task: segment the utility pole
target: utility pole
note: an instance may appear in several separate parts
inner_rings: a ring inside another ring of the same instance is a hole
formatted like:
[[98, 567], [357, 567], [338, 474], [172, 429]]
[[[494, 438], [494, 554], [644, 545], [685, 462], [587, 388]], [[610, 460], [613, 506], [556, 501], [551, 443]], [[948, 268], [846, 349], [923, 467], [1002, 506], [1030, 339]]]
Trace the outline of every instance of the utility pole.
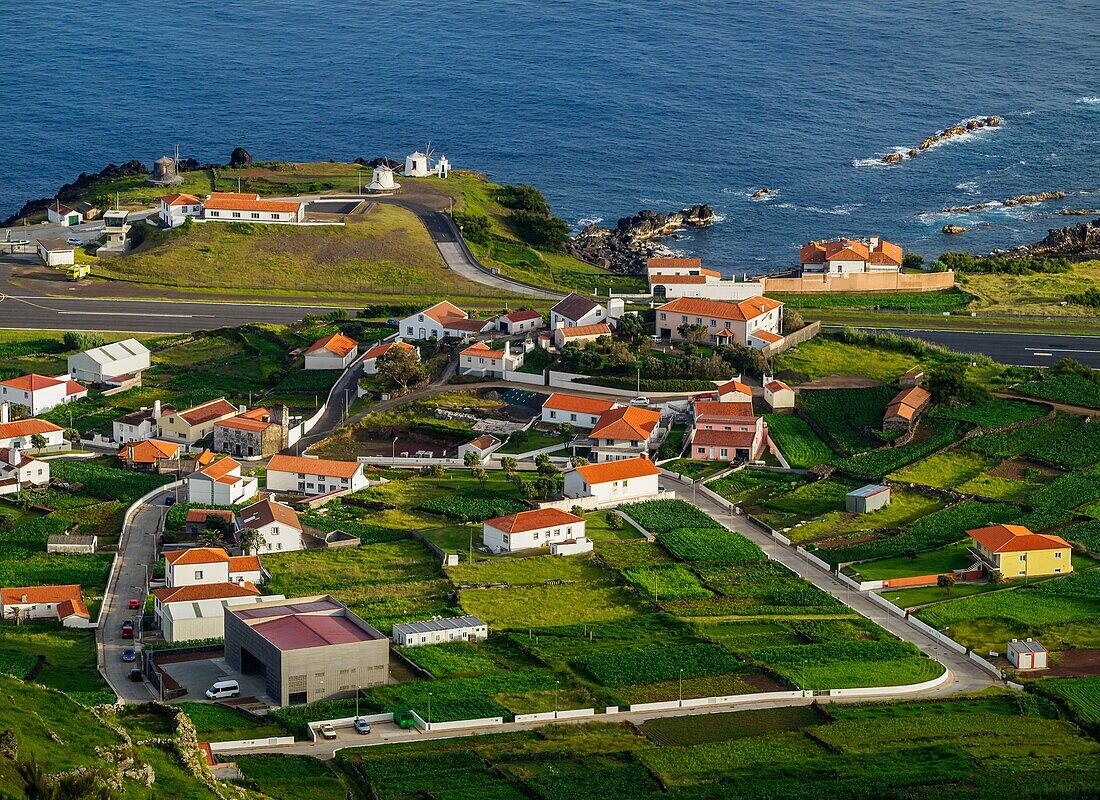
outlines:
[[554, 712], [554, 718], [557, 719], [558, 715], [558, 693], [560, 684], [560, 680], [555, 680], [555, 689]]
[[683, 675], [683, 669], [682, 666], [679, 670], [679, 706], [682, 707], [683, 701], [683, 696], [682, 698], [683, 691], [682, 687]]
[[355, 715], [357, 720], [359, 717], [359, 696], [361, 692], [361, 685], [357, 685], [356, 702], [356, 713]]
[[432, 693], [430, 690], [428, 693], [428, 719], [427, 721], [428, 727], [429, 732], [431, 728], [431, 703]]

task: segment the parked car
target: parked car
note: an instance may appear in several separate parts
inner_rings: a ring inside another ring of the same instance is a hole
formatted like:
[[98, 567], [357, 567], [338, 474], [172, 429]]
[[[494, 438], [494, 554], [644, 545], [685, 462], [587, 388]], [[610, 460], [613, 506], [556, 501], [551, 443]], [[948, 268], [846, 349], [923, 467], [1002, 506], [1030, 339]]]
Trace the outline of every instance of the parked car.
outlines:
[[328, 740], [335, 739], [337, 736], [335, 729], [329, 722], [319, 727], [319, 732], [323, 738]]
[[129, 609], [139, 609], [141, 606], [141, 601], [137, 598], [131, 598], [129, 601]]
[[205, 695], [209, 700], [216, 700], [237, 697], [240, 693], [240, 688], [237, 680], [223, 680], [215, 682], [206, 692]]
[[638, 396], [631, 400], [630, 404], [634, 406], [649, 406], [651, 403], [649, 398], [645, 396]]
[[174, 495], [170, 495], [165, 498], [164, 505], [167, 506], [173, 506], [176, 502], [176, 498]]
[[121, 633], [122, 638], [127, 639], [134, 639], [134, 625], [133, 620], [127, 620], [122, 624]]
[[353, 723], [353, 725], [357, 733], [364, 735], [371, 733], [371, 725], [361, 718], [356, 718]]
[[141, 669], [131, 669], [128, 674], [128, 679], [132, 682], [143, 682], [143, 674]]
[[66, 239], [66, 243], [72, 246], [76, 247], [83, 246], [84, 242], [82, 239], [75, 237], [69, 237]]
[[132, 662], [136, 661], [136, 652], [133, 648], [128, 648], [123, 651], [122, 656], [122, 662]]

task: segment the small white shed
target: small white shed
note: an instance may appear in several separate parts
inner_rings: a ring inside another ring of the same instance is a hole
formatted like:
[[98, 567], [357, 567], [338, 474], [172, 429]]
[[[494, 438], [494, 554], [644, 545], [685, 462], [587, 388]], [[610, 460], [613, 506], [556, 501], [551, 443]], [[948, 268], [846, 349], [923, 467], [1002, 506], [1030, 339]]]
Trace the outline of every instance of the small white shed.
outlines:
[[1014, 639], [1009, 643], [1007, 651], [1008, 659], [1013, 666], [1022, 671], [1047, 669], [1047, 651], [1045, 647], [1030, 638], [1023, 640]]

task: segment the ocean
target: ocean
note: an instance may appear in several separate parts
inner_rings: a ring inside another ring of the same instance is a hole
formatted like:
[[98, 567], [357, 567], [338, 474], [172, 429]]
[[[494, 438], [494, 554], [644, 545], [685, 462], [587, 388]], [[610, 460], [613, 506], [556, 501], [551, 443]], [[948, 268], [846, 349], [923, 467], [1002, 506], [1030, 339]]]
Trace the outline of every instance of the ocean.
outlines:
[[[577, 226], [597, 219], [609, 224], [644, 207], [668, 212], [696, 202], [714, 205], [722, 222], [667, 244], [727, 273], [756, 273], [793, 264], [799, 245], [813, 238], [877, 233], [929, 258], [946, 249], [986, 250], [1029, 242], [1081, 218], [1056, 215], [1059, 208], [1100, 208], [1100, 3], [1073, 1], [1054, 3], [935, 1], [909, 5], [834, 0], [816, 3], [764, 0], [724, 3], [491, 1], [334, 3], [314, 0], [97, 3], [75, 8], [50, 0], [12, 10], [0, 70], [0, 218], [14, 212], [27, 198], [48, 196], [78, 173], [137, 158], [149, 163], [179, 145], [182, 155], [224, 163], [235, 146], [245, 146], [258, 161], [401, 157], [429, 141], [458, 168], [474, 168], [504, 182], [530, 182], [542, 188], [559, 214]], [[873, 163], [887, 152], [913, 146], [936, 131], [977, 115], [999, 115], [1004, 126], [958, 138], [892, 168]], [[1068, 192], [1065, 201], [944, 215], [941, 209], [1056, 189]], [[773, 198], [754, 202], [749, 195], [764, 184], [777, 190]], [[954, 238], [940, 233], [947, 222], [971, 228]]]

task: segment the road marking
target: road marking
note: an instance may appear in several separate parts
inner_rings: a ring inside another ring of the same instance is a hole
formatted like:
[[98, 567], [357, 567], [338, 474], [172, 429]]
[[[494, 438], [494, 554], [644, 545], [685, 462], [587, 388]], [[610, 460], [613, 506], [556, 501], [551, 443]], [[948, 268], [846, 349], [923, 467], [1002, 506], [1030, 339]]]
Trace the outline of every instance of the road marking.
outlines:
[[[1100, 353], [1100, 350], [1099, 350], [1064, 348], [1053, 348], [1059, 353]], [[1040, 352], [1035, 348], [1023, 348], [1027, 351], [1032, 351], [1036, 355], [1053, 355], [1049, 352]]]
[[1052, 357], [1053, 354], [1049, 352], [1042, 352], [1034, 351], [1033, 354], [1037, 356], [1045, 356]]
[[199, 318], [206, 318], [213, 319], [216, 315], [202, 314], [156, 314], [145, 312], [111, 312], [89, 311], [69, 311], [53, 309], [48, 309], [60, 315], [83, 315], [106, 316], [142, 317], [196, 319]]

